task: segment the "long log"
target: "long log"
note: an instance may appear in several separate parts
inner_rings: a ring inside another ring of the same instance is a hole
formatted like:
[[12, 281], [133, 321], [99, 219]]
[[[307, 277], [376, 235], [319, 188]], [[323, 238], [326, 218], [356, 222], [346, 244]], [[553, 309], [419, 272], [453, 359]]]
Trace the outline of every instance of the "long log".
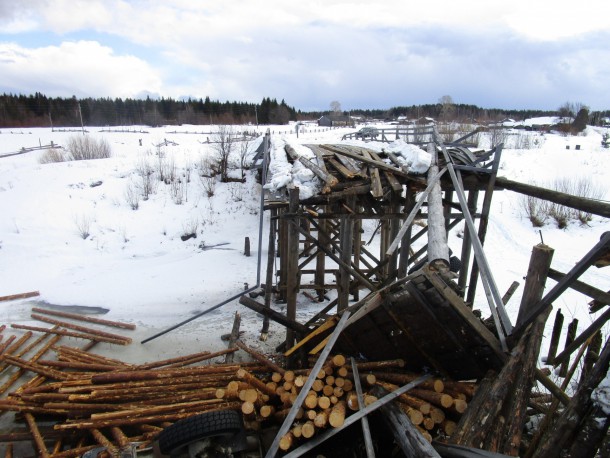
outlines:
[[32, 307], [32, 312], [40, 313], [48, 315], [56, 316], [65, 318], [69, 318], [80, 321], [98, 324], [113, 327], [131, 330], [136, 330], [136, 325], [129, 323], [107, 320], [88, 316], [80, 314], [67, 312], [48, 309], [36, 307]]
[[80, 338], [82, 339], [108, 343], [120, 345], [126, 345], [129, 343], [123, 339], [117, 339], [104, 337], [91, 334], [78, 332], [68, 331], [61, 329], [50, 328], [46, 328], [35, 326], [23, 325], [15, 324], [11, 324], [11, 327], [15, 329], [21, 329], [53, 334], [70, 337]]
[[131, 343], [132, 339], [124, 336], [110, 333], [93, 329], [87, 327], [76, 325], [72, 323], [62, 321], [49, 318], [43, 315], [32, 313], [31, 316], [34, 319], [58, 326], [70, 329], [100, 337], [108, 338], [113, 339], [125, 341], [127, 343]]
[[29, 413], [25, 413], [24, 416], [32, 434], [34, 441], [40, 457], [44, 458], [48, 458], [50, 455], [39, 430], [35, 420], [33, 416]]
[[97, 384], [150, 380], [161, 379], [170, 379], [175, 377], [184, 376], [211, 374], [220, 374], [233, 373], [242, 367], [238, 365], [216, 365], [214, 366], [206, 366], [191, 368], [165, 370], [145, 371], [120, 371], [103, 374], [98, 374], [91, 377], [92, 383]]
[[0, 296], [0, 302], [9, 301], [20, 299], [22, 299], [39, 296], [40, 295], [39, 291], [33, 291], [29, 292], [10, 295], [2, 296]]
[[512, 191], [549, 201], [585, 212], [590, 213], [610, 219], [610, 204], [597, 200], [572, 195], [536, 186], [513, 181], [499, 175], [496, 179], [496, 185], [501, 188], [507, 189]]

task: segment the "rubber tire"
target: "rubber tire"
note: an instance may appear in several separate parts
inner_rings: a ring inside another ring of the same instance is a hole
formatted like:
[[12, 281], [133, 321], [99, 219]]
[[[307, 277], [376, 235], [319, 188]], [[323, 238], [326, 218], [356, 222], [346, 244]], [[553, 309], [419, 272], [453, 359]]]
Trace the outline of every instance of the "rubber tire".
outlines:
[[208, 437], [219, 436], [232, 436], [237, 434], [244, 429], [242, 417], [240, 413], [230, 410], [223, 410], [204, 413], [183, 419], [164, 429], [158, 436], [159, 450], [164, 454], [169, 455], [175, 452], [191, 443]]

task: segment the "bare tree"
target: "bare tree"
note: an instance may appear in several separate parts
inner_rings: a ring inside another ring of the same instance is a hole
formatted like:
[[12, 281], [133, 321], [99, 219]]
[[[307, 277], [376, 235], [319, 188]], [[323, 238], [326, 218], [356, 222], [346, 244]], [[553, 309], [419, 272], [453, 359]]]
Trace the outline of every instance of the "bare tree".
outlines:
[[247, 139], [247, 137], [244, 137], [244, 140], [240, 142], [239, 151], [239, 165], [241, 173], [241, 178], [243, 182], [245, 179], [245, 171], [247, 167], [248, 158], [250, 143]]
[[443, 95], [439, 100], [440, 105], [441, 104], [440, 118], [444, 121], [448, 121], [452, 119], [455, 112], [454, 102], [451, 96], [447, 95]]
[[231, 126], [224, 125], [220, 125], [214, 139], [214, 148], [216, 155], [216, 162], [217, 170], [221, 177], [221, 182], [227, 182], [229, 178], [228, 174], [229, 170], [229, 159], [234, 149], [236, 136], [234, 130]]
[[338, 101], [335, 100], [330, 103], [330, 108], [331, 112], [336, 113], [340, 113], [342, 110], [341, 103]]

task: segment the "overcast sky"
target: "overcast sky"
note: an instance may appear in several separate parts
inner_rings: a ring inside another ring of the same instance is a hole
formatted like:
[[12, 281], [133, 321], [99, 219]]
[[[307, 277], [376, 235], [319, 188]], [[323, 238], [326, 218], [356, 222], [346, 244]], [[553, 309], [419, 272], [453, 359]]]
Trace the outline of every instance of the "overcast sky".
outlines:
[[442, 95], [450, 95], [454, 101], [490, 108], [534, 108], [555, 110], [567, 101], [582, 103], [594, 110], [610, 109], [610, 17], [608, 0], [555, 1], [539, 0], [427, 0], [338, 1], [334, 0], [161, 0], [0, 0], [0, 92], [31, 94], [38, 91], [50, 96], [105, 97], [189, 97], [258, 102], [264, 97], [281, 99], [301, 110], [327, 110], [334, 99], [345, 109], [377, 108], [437, 102]]

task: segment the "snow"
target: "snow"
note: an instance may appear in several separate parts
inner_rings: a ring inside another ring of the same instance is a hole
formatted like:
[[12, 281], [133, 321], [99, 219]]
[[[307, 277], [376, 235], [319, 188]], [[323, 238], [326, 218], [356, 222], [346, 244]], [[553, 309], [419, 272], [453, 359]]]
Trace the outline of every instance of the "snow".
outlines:
[[607, 373], [605, 377], [597, 387], [592, 391], [591, 397], [596, 404], [601, 408], [606, 415], [610, 415], [610, 373]]
[[[107, 308], [104, 318], [135, 323], [134, 343], [121, 351], [121, 357], [142, 362], [191, 352], [226, 348], [219, 336], [230, 331], [234, 313], [239, 310], [247, 344], [270, 351], [284, 338], [284, 329], [272, 323], [269, 341], [265, 345], [258, 340], [262, 318], [234, 301], [144, 345], [140, 341], [191, 317], [256, 284], [261, 189], [249, 172], [246, 183], [217, 183], [214, 196], [206, 197], [199, 175], [201, 159], [213, 154], [213, 146], [205, 142], [206, 136], [175, 132], [175, 127], [145, 128], [146, 132], [103, 132], [98, 128], [89, 128], [91, 137], [107, 139], [114, 153], [109, 159], [49, 164], [39, 164], [40, 151], [0, 159], [0, 296], [38, 290], [40, 298], [0, 303], [1, 322], [39, 325], [30, 318], [31, 306], [41, 303]], [[522, 211], [522, 196], [506, 191], [494, 193], [485, 250], [497, 285], [502, 295], [514, 280], [523, 284], [532, 247], [542, 241], [555, 249], [553, 268], [567, 273], [610, 228], [610, 221], [596, 216], [586, 226], [574, 221], [561, 230], [550, 220], [540, 229], [532, 227]], [[610, 198], [610, 151], [600, 146], [603, 129], [589, 128], [582, 137], [567, 137], [546, 133], [536, 149], [504, 149], [498, 174], [525, 183], [551, 184], [556, 178], [581, 178], [595, 182]], [[283, 148], [287, 142], [312, 162], [316, 157], [303, 145], [311, 143], [341, 143], [342, 135], [355, 129], [325, 129], [304, 126], [297, 138], [293, 127], [273, 126], [270, 190], [297, 185], [302, 199], [319, 192], [320, 181], [297, 161], [291, 165]], [[159, 152], [174, 161], [182, 178], [191, 177], [182, 204], [175, 203], [170, 186], [158, 181], [155, 192], [134, 211], [127, 202], [124, 191], [142, 181], [137, 172], [143, 160], [156, 168]], [[76, 132], [53, 132], [49, 129], [0, 129], [0, 155], [52, 142], [62, 145]], [[425, 173], [430, 159], [424, 150], [398, 141], [391, 143], [351, 141], [345, 142], [395, 152], [414, 173]], [[553, 304], [564, 312], [567, 321], [578, 317], [581, 331], [599, 315], [587, 313], [589, 298], [570, 290]], [[580, 279], [602, 290], [610, 290], [609, 268], [590, 268]], [[296, 319], [304, 321], [326, 304], [312, 303], [300, 295]], [[459, 252], [463, 222], [450, 232], [448, 240], [454, 252]], [[522, 286], [506, 306], [510, 318], [516, 320]], [[483, 288], [479, 286], [474, 307], [489, 315]], [[373, 222], [365, 222], [363, 239], [368, 240], [376, 227]], [[243, 255], [244, 237], [252, 240], [252, 257]], [[182, 126], [180, 131], [209, 131], [211, 126]], [[196, 227], [197, 237], [182, 242], [181, 238], [190, 228]], [[83, 240], [78, 225], [90, 223], [90, 235]], [[117, 349], [105, 344], [99, 350], [110, 354]], [[581, 144], [581, 150], [566, 149], [566, 144]], [[266, 261], [266, 236], [260, 253]], [[264, 235], [267, 229], [269, 214], [264, 214]], [[552, 317], [547, 324], [547, 337], [552, 329]], [[369, 249], [376, 250], [378, 235]], [[252, 141], [251, 154], [259, 143]], [[155, 147], [168, 139], [168, 146]], [[89, 186], [100, 180], [101, 186]], [[547, 291], [555, 283], [549, 280]], [[546, 342], [540, 354], [546, 354]]]

